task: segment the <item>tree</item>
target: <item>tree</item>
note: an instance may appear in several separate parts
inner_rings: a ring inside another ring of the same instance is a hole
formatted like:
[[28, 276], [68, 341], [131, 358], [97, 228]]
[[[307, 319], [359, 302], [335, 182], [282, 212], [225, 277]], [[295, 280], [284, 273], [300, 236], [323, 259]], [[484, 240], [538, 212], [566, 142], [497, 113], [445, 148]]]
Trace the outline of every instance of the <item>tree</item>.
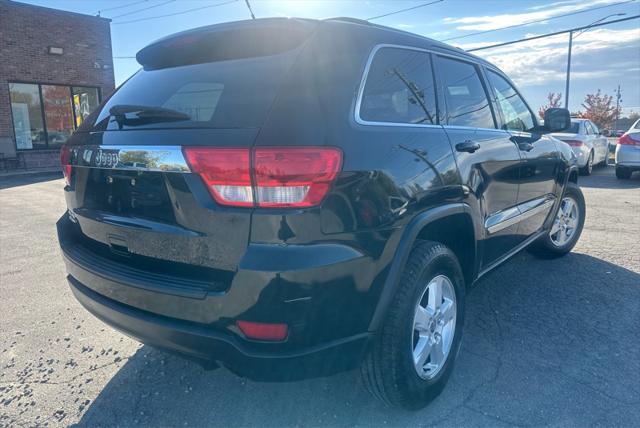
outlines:
[[544, 119], [544, 113], [547, 109], [552, 108], [556, 108], [561, 107], [562, 94], [560, 93], [549, 92], [547, 96], [547, 103], [539, 108], [538, 113], [540, 119]]
[[599, 88], [595, 94], [587, 94], [581, 106], [585, 109], [581, 116], [590, 120], [596, 124], [600, 128], [610, 128], [619, 113], [619, 109], [614, 104], [613, 96], [602, 94]]

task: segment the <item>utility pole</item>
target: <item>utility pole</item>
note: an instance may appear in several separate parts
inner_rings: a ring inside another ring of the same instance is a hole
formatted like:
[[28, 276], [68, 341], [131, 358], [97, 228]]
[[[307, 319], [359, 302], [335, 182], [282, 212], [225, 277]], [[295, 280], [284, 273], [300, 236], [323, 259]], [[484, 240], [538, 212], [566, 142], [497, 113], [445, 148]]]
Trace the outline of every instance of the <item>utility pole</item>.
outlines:
[[[574, 32], [572, 29], [569, 33], [569, 42], [567, 64], [566, 82], [565, 95], [565, 108], [569, 109], [569, 98], [570, 80], [571, 62], [572, 48], [572, 44], [574, 36]], [[611, 17], [616, 16], [623, 16], [627, 13], [619, 13], [617, 14], [612, 14], [593, 22], [584, 28], [576, 34], [576, 37], [583, 33], [593, 26]]]
[[615, 118], [614, 131], [618, 132], [617, 131], [618, 123], [620, 111], [620, 104], [622, 100], [621, 97], [621, 91], [620, 84], [618, 84], [616, 92], [616, 114]]
[[566, 80], [565, 95], [565, 108], [569, 110], [569, 95], [570, 83], [571, 61], [572, 48], [573, 36], [573, 31], [569, 31], [569, 36], [568, 55], [567, 64]]

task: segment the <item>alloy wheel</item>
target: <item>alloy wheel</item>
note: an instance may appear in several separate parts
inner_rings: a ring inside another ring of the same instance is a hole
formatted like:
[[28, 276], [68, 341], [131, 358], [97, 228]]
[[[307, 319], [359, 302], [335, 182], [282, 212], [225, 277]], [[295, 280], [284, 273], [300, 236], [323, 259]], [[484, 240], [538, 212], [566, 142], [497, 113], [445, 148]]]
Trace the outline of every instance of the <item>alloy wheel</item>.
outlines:
[[446, 361], [452, 346], [455, 331], [457, 307], [454, 287], [450, 279], [444, 275], [438, 275], [431, 280], [426, 287], [416, 305], [413, 324], [413, 332], [412, 351], [414, 366], [417, 373], [424, 380], [432, 379], [440, 372]]
[[579, 222], [579, 212], [578, 205], [574, 199], [570, 197], [564, 197], [562, 201], [549, 235], [552, 243], [557, 247], [561, 247], [568, 243], [576, 232]]

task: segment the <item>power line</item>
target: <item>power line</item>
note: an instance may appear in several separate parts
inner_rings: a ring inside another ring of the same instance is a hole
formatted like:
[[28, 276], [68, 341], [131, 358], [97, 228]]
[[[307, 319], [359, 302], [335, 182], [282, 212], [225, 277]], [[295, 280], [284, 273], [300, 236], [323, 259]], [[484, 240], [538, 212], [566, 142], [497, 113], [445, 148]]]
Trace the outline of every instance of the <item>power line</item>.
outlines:
[[101, 12], [126, 8], [139, 4], [144, 3], [150, 1], [148, 0], [140, 0], [135, 2], [123, 5], [112, 7], [107, 8], [99, 10], [95, 13], [95, 15], [100, 16]]
[[377, 16], [366, 18], [367, 22], [368, 21], [385, 17], [396, 14], [420, 8], [430, 5], [438, 3], [443, 1], [445, 0], [435, 0], [437, 1], [433, 1], [415, 6], [408, 8], [403, 9], [392, 12]]
[[246, 5], [250, 13], [252, 19], [256, 19], [250, 4], [249, 1], [250, 0], [245, 0]]
[[130, 15], [138, 13], [144, 11], [162, 6], [177, 1], [175, 0], [168, 0], [161, 3], [142, 8], [122, 14], [111, 17], [109, 18], [112, 19], [116, 19], [121, 17]]
[[581, 30], [589, 28], [593, 28], [606, 25], [640, 18], [640, 14], [628, 17], [619, 19], [585, 26], [573, 28], [566, 30], [521, 39], [476, 48], [467, 50], [467, 52], [471, 52], [509, 45], [522, 42], [563, 34]]
[[579, 14], [614, 6], [631, 3], [637, 0], [628, 0], [620, 2], [591, 8], [573, 12], [557, 15], [541, 19], [494, 29], [477, 32], [464, 35], [460, 36], [453, 37], [441, 40], [443, 42], [465, 38], [477, 35], [485, 34], [497, 31], [514, 28], [547, 21], [560, 18]]
[[150, 17], [142, 18], [126, 21], [117, 22], [113, 22], [112, 25], [118, 25], [139, 22], [143, 21], [156, 19], [173, 16], [180, 15], [200, 10], [221, 6], [237, 2], [239, 0], [229, 0], [223, 2], [201, 7], [189, 9], [182, 11], [168, 14], [152, 16]]

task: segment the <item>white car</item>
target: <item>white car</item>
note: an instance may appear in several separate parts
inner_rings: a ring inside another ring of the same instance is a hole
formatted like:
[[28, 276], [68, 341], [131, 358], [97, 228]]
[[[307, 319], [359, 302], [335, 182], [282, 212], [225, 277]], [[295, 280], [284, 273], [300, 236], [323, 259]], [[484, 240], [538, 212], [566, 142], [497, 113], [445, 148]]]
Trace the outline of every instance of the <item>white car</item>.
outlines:
[[563, 141], [571, 146], [578, 159], [578, 164], [580, 171], [583, 175], [590, 175], [594, 165], [606, 165], [609, 147], [608, 139], [602, 135], [596, 125], [587, 119], [581, 119], [575, 118], [571, 120], [571, 127], [560, 133], [555, 133], [551, 134], [556, 138]]
[[630, 127], [630, 129], [620, 137], [616, 146], [615, 157], [615, 170], [617, 178], [622, 179], [629, 179], [634, 171], [640, 171], [640, 118]]

